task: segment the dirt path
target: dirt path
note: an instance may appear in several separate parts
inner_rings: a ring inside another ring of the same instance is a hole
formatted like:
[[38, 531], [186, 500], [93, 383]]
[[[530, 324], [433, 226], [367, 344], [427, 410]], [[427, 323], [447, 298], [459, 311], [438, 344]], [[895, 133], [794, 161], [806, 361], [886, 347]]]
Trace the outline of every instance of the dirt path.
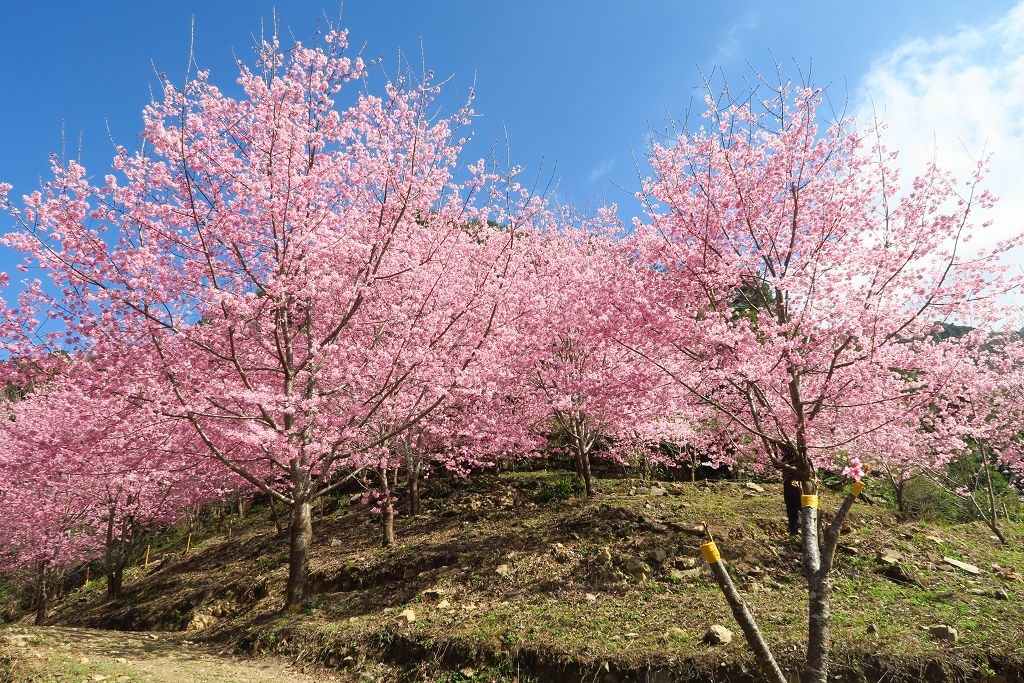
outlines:
[[0, 683], [44, 682], [127, 683], [180, 683], [185, 681], [199, 683], [317, 683], [340, 680], [324, 672], [306, 673], [283, 660], [270, 658], [242, 659], [218, 652], [215, 648], [189, 641], [182, 633], [160, 633], [121, 632], [59, 627], [7, 627], [0, 629]]

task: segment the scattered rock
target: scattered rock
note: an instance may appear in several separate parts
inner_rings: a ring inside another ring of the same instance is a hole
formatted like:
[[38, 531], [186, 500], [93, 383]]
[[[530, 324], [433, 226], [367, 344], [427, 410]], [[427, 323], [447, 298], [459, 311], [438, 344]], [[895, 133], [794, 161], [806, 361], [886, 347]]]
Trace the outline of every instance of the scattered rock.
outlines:
[[992, 593], [993, 597], [999, 600], [1009, 600], [1010, 598], [1008, 591], [1003, 588], [996, 588]]
[[880, 562], [887, 565], [893, 565], [902, 562], [903, 558], [902, 554], [895, 550], [890, 548], [883, 548], [878, 551], [875, 558]]
[[89, 680], [97, 683], [108, 680], [108, 676], [101, 674], [92, 674]]
[[510, 575], [512, 570], [508, 564], [501, 564], [494, 570], [498, 575], [502, 577], [506, 577]]
[[191, 631], [201, 631], [210, 628], [216, 624], [219, 619], [212, 614], [206, 613], [196, 613], [191, 618], [185, 629]]
[[646, 562], [634, 557], [629, 557], [624, 560], [622, 568], [625, 573], [633, 578], [643, 580], [648, 578], [652, 572], [651, 568]]
[[403, 572], [402, 579], [408, 579], [416, 577], [418, 573], [416, 569], [411, 567], [407, 567]]
[[927, 535], [926, 534], [925, 539], [930, 541], [933, 543], [938, 544], [942, 544], [944, 541], [940, 538], [936, 536], [932, 535]]
[[652, 560], [657, 563], [660, 564], [664, 563], [668, 557], [668, 553], [664, 549], [658, 548], [653, 550], [650, 554]]
[[869, 634], [877, 634], [879, 631], [877, 624], [872, 623], [867, 626], [866, 631]]
[[946, 556], [944, 556], [942, 561], [947, 564], [973, 575], [980, 575], [981, 571], [978, 567]]
[[765, 488], [756, 483], [752, 482], [745, 482], [745, 488], [756, 493], [765, 493]]
[[128, 660], [126, 658], [122, 657], [118, 657], [113, 660], [117, 663], [125, 665], [128, 664]]
[[451, 604], [449, 600], [445, 598], [443, 598], [437, 602], [435, 606], [438, 609], [447, 609], [451, 607]]
[[881, 571], [882, 575], [895, 582], [907, 585], [913, 585], [919, 588], [924, 588], [916, 574], [910, 567], [899, 563], [895, 563], [888, 566]]
[[952, 643], [958, 642], [958, 633], [956, 628], [944, 625], [935, 625], [928, 628], [928, 631], [931, 636], [937, 639]]
[[398, 618], [400, 623], [410, 624], [416, 621], [416, 616], [415, 612], [411, 609], [407, 609], [399, 614]]
[[678, 558], [674, 561], [674, 565], [678, 568], [683, 569], [692, 569], [697, 567], [697, 559], [694, 557], [681, 557], [683, 558]]
[[669, 494], [668, 490], [659, 486], [652, 486], [649, 490], [649, 494], [653, 496], [665, 496]]
[[587, 602], [596, 602], [597, 600], [597, 595], [593, 593], [586, 593], [584, 597]]
[[421, 594], [424, 599], [430, 601], [435, 601], [439, 600], [446, 595], [446, 591], [440, 588], [434, 587], [423, 590]]
[[330, 538], [330, 548], [338, 548], [343, 546], [344, 544], [342, 540], [338, 538]]
[[724, 626], [716, 624], [710, 627], [703, 637], [703, 641], [710, 645], [725, 645], [730, 643], [732, 639], [732, 632]]
[[598, 556], [598, 561], [602, 563], [608, 564], [612, 562], [612, 558], [609, 547], [603, 547]]

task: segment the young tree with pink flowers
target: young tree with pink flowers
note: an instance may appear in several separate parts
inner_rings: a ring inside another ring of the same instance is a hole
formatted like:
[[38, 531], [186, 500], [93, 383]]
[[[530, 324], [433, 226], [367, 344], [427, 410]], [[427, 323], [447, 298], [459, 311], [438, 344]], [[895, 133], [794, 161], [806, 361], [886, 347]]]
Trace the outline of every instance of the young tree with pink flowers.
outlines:
[[[901, 186], [893, 155], [881, 142], [881, 128], [873, 124], [859, 130], [842, 121], [821, 124], [822, 92], [813, 88], [780, 86], [757, 104], [710, 98], [702, 125], [651, 151], [652, 177], [643, 183], [649, 222], [642, 230], [639, 247], [660, 276], [658, 304], [650, 309], [651, 328], [660, 336], [661, 356], [646, 355], [697, 399], [710, 405], [761, 444], [763, 458], [802, 487], [803, 550], [809, 591], [809, 640], [804, 681], [825, 682], [829, 664], [829, 575], [846, 503], [819, 543], [817, 529], [817, 471], [842, 468], [860, 475], [845, 459], [883, 431], [894, 440], [914, 440], [920, 417], [940, 394], [957, 360], [955, 342], [941, 343], [932, 332], [936, 320], [992, 320], [995, 297], [1019, 284], [999, 259], [1022, 238], [1005, 241], [985, 251], [968, 249], [967, 238], [978, 230], [992, 198], [981, 187], [984, 164], [964, 183], [932, 165], [907, 186]], [[766, 665], [766, 675], [778, 681], [777, 668]], [[767, 662], [771, 655], [757, 646], [759, 660]]]
[[[216, 87], [202, 70], [181, 89], [165, 81], [162, 96], [145, 108], [142, 152], [119, 150], [110, 173], [97, 185], [79, 163], [54, 164], [54, 179], [14, 211], [22, 228], [5, 239], [44, 269], [60, 293], [46, 311], [60, 321], [65, 349], [87, 351], [129, 398], [162, 419], [172, 418], [189, 427], [211, 458], [291, 510], [287, 605], [295, 609], [306, 599], [311, 534], [310, 503], [370, 464], [378, 451], [440, 407], [473, 370], [475, 355], [489, 334], [505, 283], [501, 278], [515, 232], [487, 229], [488, 212], [475, 208], [488, 178], [479, 164], [466, 183], [454, 177], [468, 107], [445, 119], [434, 116], [435, 85], [401, 78], [374, 96], [355, 84], [366, 75], [362, 59], [345, 56], [345, 33], [330, 32], [321, 47], [281, 47], [275, 39], [259, 48], [257, 69], [241, 66], [237, 98]], [[339, 108], [335, 101], [352, 89], [351, 106]]]

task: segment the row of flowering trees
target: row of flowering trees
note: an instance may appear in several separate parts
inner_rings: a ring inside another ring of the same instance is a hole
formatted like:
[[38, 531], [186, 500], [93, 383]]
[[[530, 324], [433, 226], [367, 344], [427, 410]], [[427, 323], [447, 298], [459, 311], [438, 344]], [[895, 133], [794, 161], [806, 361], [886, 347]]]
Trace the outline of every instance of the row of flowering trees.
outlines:
[[[287, 606], [298, 607], [307, 598], [313, 500], [358, 479], [382, 517], [384, 543], [393, 543], [397, 472], [404, 473], [411, 514], [418, 512], [418, 479], [433, 466], [464, 474], [502, 459], [536, 453], [551, 430], [558, 431], [591, 495], [590, 454], [599, 447], [616, 456], [666, 441], [682, 445], [720, 444], [719, 459], [745, 456], [813, 492], [821, 470], [846, 470], [859, 478], [862, 461], [907, 470], [938, 467], [971, 440], [984, 439], [1003, 467], [1020, 463], [1009, 410], [1019, 414], [1021, 356], [1015, 341], [992, 345], [985, 326], [1006, 318], [997, 302], [1020, 283], [1002, 261], [1019, 236], [983, 252], [966, 246], [990, 197], [978, 190], [982, 168], [964, 185], [933, 167], [904, 189], [874, 126], [859, 130], [840, 122], [818, 128], [819, 91], [781, 87], [760, 106], [709, 103], [705, 124], [650, 152], [651, 176], [642, 185], [646, 214], [624, 231], [612, 207], [587, 220], [553, 207], [516, 182], [517, 172], [460, 160], [471, 106], [438, 118], [432, 83], [404, 78], [371, 95], [363, 61], [346, 56], [346, 34], [333, 32], [320, 47], [261, 45], [255, 68], [241, 67], [235, 96], [213, 85], [205, 71], [180, 88], [168, 83], [145, 111], [141, 151], [119, 149], [108, 174], [93, 178], [78, 162], [53, 163], [53, 181], [7, 207], [17, 226], [5, 239], [41, 277], [0, 310], [6, 381], [31, 390], [4, 408], [0, 523], [13, 543], [0, 562], [45, 569], [106, 551], [110, 590], [117, 592], [124, 548], [144, 529], [214, 496], [226, 480], [257, 490], [290, 510]], [[825, 680], [828, 664], [828, 567], [817, 534], [803, 534], [812, 601], [808, 680]], [[967, 321], [985, 329], [964, 340], [938, 335], [937, 321]]]

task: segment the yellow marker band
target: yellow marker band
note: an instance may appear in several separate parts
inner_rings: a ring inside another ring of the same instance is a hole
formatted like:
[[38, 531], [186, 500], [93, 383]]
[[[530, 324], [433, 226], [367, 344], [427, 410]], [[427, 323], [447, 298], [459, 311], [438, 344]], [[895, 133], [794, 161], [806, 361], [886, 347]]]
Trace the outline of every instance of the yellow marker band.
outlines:
[[862, 480], [857, 480], [852, 486], [850, 490], [850, 495], [857, 497], [863, 490], [865, 485]]
[[701, 545], [701, 551], [705, 560], [709, 564], [714, 564], [720, 561], [720, 555], [715, 543], [712, 541]]
[[801, 494], [801, 507], [807, 507], [818, 508], [818, 496], [813, 494]]

